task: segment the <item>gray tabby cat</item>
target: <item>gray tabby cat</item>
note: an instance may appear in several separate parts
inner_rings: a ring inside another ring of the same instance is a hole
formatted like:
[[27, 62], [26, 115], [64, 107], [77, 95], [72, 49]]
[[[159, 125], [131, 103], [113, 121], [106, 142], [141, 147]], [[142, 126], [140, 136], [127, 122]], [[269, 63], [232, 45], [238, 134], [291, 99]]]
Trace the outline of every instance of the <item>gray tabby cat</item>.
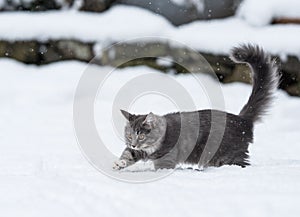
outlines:
[[[270, 56], [257, 46], [249, 45], [243, 45], [232, 49], [232, 58], [235, 62], [246, 63], [251, 67], [253, 74], [253, 88], [249, 100], [238, 115], [215, 110], [203, 110], [191, 112], [181, 112], [168, 114], [161, 116], [151, 113], [144, 115], [135, 115], [125, 111], [121, 110], [122, 113], [128, 121], [125, 130], [126, 147], [118, 161], [116, 161], [113, 167], [115, 169], [121, 169], [129, 166], [140, 160], [153, 160], [155, 169], [174, 168], [180, 163], [193, 164], [197, 164], [202, 167], [214, 166], [218, 167], [224, 165], [237, 165], [243, 167], [249, 165], [248, 158], [248, 146], [253, 140], [253, 126], [255, 122], [259, 121], [270, 105], [273, 98], [273, 93], [277, 89], [279, 80], [278, 71], [275, 63], [271, 60]], [[212, 130], [213, 125], [218, 127]], [[216, 147], [215, 152], [212, 147]]]

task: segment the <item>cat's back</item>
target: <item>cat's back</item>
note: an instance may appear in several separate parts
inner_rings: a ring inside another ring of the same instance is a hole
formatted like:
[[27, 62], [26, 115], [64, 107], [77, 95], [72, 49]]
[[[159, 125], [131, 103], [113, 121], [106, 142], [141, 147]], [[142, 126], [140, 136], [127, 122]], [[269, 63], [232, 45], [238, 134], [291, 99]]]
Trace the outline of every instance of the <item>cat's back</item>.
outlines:
[[[243, 118], [237, 115], [217, 110], [208, 110], [201, 110], [190, 112], [184, 112], [172, 113], [165, 115], [169, 128], [167, 137], [178, 138], [176, 135], [180, 134], [183, 141], [182, 143], [185, 147], [180, 147], [180, 150], [186, 152], [185, 148], [186, 146], [189, 150], [190, 155], [185, 162], [189, 163], [198, 163], [201, 155], [206, 144], [208, 144], [219, 147], [215, 157], [210, 163], [215, 166], [219, 166], [225, 164], [239, 164], [234, 161], [228, 161], [227, 158], [234, 159], [239, 157], [242, 153], [247, 153], [248, 145], [253, 141], [253, 125], [252, 121]], [[247, 155], [243, 156], [243, 162], [247, 159]], [[193, 143], [193, 149], [191, 146], [190, 141], [197, 141]], [[208, 142], [208, 138], [210, 138], [209, 144]]]
[[221, 129], [221, 128], [227, 131], [232, 133], [236, 132], [237, 133], [242, 132], [240, 133], [244, 134], [248, 133], [249, 136], [252, 136], [253, 124], [251, 120], [244, 119], [244, 118], [234, 114], [221, 111], [217, 110], [212, 110], [209, 109], [205, 110], [200, 110], [196, 112], [199, 114], [200, 125], [203, 131], [205, 129], [210, 131], [216, 128]]
[[237, 115], [218, 110], [208, 109], [204, 109], [206, 110], [202, 110], [187, 112], [181, 112], [171, 113], [164, 115], [164, 116], [168, 122], [172, 123], [173, 126], [175, 124], [179, 126], [183, 123], [182, 122], [191, 124], [191, 126], [196, 125], [194, 124], [200, 123], [200, 126], [204, 128], [209, 128], [216, 123], [217, 125], [224, 124], [226, 128], [231, 128], [237, 130], [241, 130], [245, 127], [248, 131], [249, 130], [253, 128], [253, 124], [251, 120], [248, 120], [241, 117]]

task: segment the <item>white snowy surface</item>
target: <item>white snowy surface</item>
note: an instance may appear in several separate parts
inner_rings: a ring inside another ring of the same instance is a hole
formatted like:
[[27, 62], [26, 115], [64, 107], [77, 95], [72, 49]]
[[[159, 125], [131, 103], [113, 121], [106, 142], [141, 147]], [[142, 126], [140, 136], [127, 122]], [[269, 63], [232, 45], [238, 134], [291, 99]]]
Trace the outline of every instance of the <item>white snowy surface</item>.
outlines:
[[300, 18], [300, 0], [263, 0], [265, 1], [257, 0], [244, 0], [239, 8], [237, 13], [239, 17], [243, 18], [250, 24], [258, 26], [263, 26], [271, 23], [272, 19], [277, 18]]
[[[209, 21], [198, 21], [178, 27], [173, 26], [163, 17], [146, 10], [140, 8], [127, 6], [116, 6], [103, 13], [98, 14], [92, 13], [86, 13], [75, 11], [62, 11], [38, 13], [29, 13], [25, 12], [11, 13], [0, 13], [0, 39], [13, 40], [24, 40], [37, 39], [42, 40], [52, 39], [71, 38], [86, 41], [98, 42], [102, 47], [114, 42], [133, 39], [144, 40], [160, 40], [152, 37], [162, 37], [161, 40], [171, 39], [176, 40], [200, 51], [209, 52], [217, 54], [228, 54], [231, 48], [240, 43], [252, 42], [260, 45], [273, 54], [283, 57], [287, 55], [294, 55], [300, 57], [300, 25], [277, 25], [261, 27], [256, 27], [247, 22], [248, 18], [245, 20], [240, 16]], [[249, 11], [251, 16], [265, 22], [261, 14], [268, 16], [268, 13], [257, 11], [250, 7]], [[298, 11], [300, 7], [292, 7]], [[261, 1], [259, 4], [268, 4]]]
[[[254, 217], [265, 216], [280, 217], [285, 216], [294, 217], [299, 216], [300, 184], [300, 126], [298, 121], [300, 114], [300, 100], [286, 95], [283, 91], [278, 91], [278, 98], [271, 110], [270, 115], [265, 117], [264, 123], [256, 125], [254, 144], [250, 146], [251, 166], [243, 169], [235, 166], [226, 166], [219, 168], [210, 168], [202, 172], [187, 170], [176, 171], [166, 178], [145, 184], [130, 184], [110, 179], [93, 168], [82, 155], [77, 144], [73, 129], [72, 110], [73, 98], [77, 83], [87, 65], [76, 62], [64, 62], [41, 67], [23, 65], [12, 60], [0, 59], [0, 100], [0, 204], [1, 216], [12, 217], [68, 217], [97, 216], [123, 217], [135, 215], [144, 216], [213, 216], [236, 217], [245, 216]], [[250, 85], [236, 83], [222, 86], [224, 92], [227, 111], [237, 113], [246, 101], [251, 89]], [[111, 85], [107, 85], [105, 103], [110, 104], [114, 98], [109, 93], [122, 86], [127, 80], [143, 73], [153, 73], [154, 70], [144, 67], [117, 70], [111, 78]], [[181, 75], [173, 78], [193, 93], [198, 109], [206, 108], [205, 95], [198, 88], [191, 75]], [[137, 103], [135, 110], [141, 112], [148, 112], [150, 108], [162, 112], [168, 112], [171, 107], [168, 101], [153, 97], [148, 97], [149, 103]], [[106, 140], [119, 141], [115, 149], [120, 152], [124, 146], [112, 131], [107, 130]], [[109, 129], [111, 125], [109, 112], [103, 120], [96, 119], [100, 127]], [[138, 172], [141, 177], [152, 171]], [[204, 81], [211, 78], [202, 75]], [[101, 72], [103, 68], [94, 66]]]

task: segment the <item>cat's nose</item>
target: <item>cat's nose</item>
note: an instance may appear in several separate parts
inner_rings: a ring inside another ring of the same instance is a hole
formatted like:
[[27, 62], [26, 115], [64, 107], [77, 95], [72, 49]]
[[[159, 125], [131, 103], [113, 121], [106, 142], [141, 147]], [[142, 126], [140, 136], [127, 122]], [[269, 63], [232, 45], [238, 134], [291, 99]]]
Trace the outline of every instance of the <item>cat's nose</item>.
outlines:
[[134, 148], [137, 146], [135, 145], [130, 145]]

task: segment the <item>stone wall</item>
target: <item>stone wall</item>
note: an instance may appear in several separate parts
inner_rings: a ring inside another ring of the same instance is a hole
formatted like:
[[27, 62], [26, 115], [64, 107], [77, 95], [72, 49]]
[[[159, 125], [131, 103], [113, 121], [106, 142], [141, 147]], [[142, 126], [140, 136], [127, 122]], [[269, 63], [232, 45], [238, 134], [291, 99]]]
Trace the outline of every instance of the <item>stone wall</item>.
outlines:
[[70, 10], [68, 9], [76, 10], [94, 12], [102, 12], [115, 5], [128, 5], [140, 7], [154, 12], [163, 16], [175, 25], [179, 25], [191, 22], [197, 20], [222, 18], [234, 15], [236, 9], [241, 1], [242, 0], [164, 0], [146, 0], [148, 1], [140, 0], [3, 0], [0, 4], [0, 11], [29, 11], [33, 12], [51, 10]]
[[[114, 47], [115, 51], [108, 50], [103, 53], [96, 49], [95, 43], [84, 43], [76, 40], [68, 39], [63, 40], [50, 40], [41, 42], [36, 40], [28, 41], [0, 41], [0, 57], [9, 57], [28, 64], [32, 64], [41, 65], [64, 60], [77, 60], [85, 62], [90, 62], [94, 57], [96, 52], [99, 58], [94, 61], [95, 64], [122, 67], [137, 65], [146, 65], [157, 69], [163, 72], [187, 73], [187, 70], [179, 64], [161, 65], [157, 64], [156, 58], [136, 59], [119, 66], [121, 60], [133, 58], [137, 50], [147, 56], [157, 56], [164, 57], [170, 54], [179, 56], [192, 66], [195, 65], [195, 60], [191, 54], [186, 49], [182, 48], [169, 46], [169, 44], [160, 42], [154, 43], [145, 43], [143, 49], [137, 49], [136, 44], [120, 44]], [[0, 2], [0, 11], [17, 11], [21, 10], [26, 11], [65, 10], [72, 9], [93, 12], [102, 12], [116, 4], [121, 4], [132, 5], [148, 9], [167, 18], [173, 25], [179, 25], [201, 19], [210, 19], [226, 17], [233, 15], [241, 0], [223, 0], [221, 4], [219, 0], [171, 0], [151, 1], [129, 0], [23, 0], [4, 0]], [[201, 53], [210, 64], [221, 82], [227, 83], [237, 81], [251, 83], [249, 68], [244, 65], [235, 64], [226, 56]], [[280, 65], [282, 76], [280, 87], [293, 96], [300, 96], [300, 62], [298, 58], [294, 56], [288, 56], [285, 61], [282, 60]], [[111, 52], [115, 53], [112, 58]]]
[[[123, 67], [141, 65], [146, 65], [164, 72], [185, 73], [189, 72], [179, 64], [174, 63], [169, 65], [161, 65], [156, 61], [156, 57], [164, 57], [172, 55], [180, 56], [184, 62], [188, 64], [192, 69], [196, 60], [188, 50], [182, 47], [174, 47], [165, 42], [153, 42], [133, 44], [119, 44], [107, 50], [100, 51], [94, 43], [85, 43], [74, 40], [50, 40], [45, 42], [33, 41], [16, 41], [12, 42], [6, 41], [0, 41], [0, 57], [9, 57], [28, 64], [34, 64], [41, 65], [64, 60], [77, 60], [85, 62], [89, 62], [98, 54], [92, 63], [100, 65], [110, 65], [116, 67]], [[227, 56], [210, 54], [201, 52], [201, 54], [210, 64], [221, 82], [228, 83], [237, 81], [247, 83], [251, 83], [249, 68], [242, 64], [234, 64]], [[288, 56], [286, 61], [280, 61], [280, 57], [273, 57], [279, 60], [282, 77], [280, 88], [285, 90], [289, 94], [295, 96], [300, 96], [300, 62], [298, 58], [293, 56]], [[151, 58], [136, 59], [139, 55], [149, 56]], [[119, 63], [130, 59], [134, 59], [122, 65]]]

